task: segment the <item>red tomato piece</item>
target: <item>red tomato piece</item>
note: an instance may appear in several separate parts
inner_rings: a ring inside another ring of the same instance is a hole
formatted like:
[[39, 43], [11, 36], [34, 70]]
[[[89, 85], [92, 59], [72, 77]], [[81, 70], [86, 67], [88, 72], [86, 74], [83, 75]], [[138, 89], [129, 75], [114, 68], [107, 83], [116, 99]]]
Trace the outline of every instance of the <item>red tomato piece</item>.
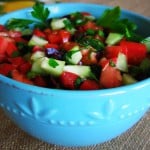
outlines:
[[43, 47], [36, 45], [32, 48], [32, 51], [33, 53], [39, 51], [43, 51]]
[[147, 52], [147, 49], [145, 45], [141, 43], [139, 43], [128, 41], [122, 41], [121, 40], [120, 45], [126, 47], [127, 49], [127, 55], [128, 63], [134, 65], [139, 65], [146, 56]]
[[6, 55], [2, 54], [0, 54], [0, 63], [8, 62], [7, 61], [7, 59]]
[[88, 80], [83, 81], [83, 83], [81, 83], [80, 88], [80, 90], [96, 90], [100, 89], [100, 87], [99, 83], [98, 83], [94, 80], [86, 79]]
[[9, 42], [9, 43], [6, 50], [6, 54], [10, 57], [14, 54], [13, 53], [17, 51], [17, 47], [14, 42]]
[[25, 60], [21, 57], [15, 57], [13, 58], [8, 58], [8, 61], [16, 68], [23, 64], [24, 62], [25, 64]]
[[65, 88], [70, 89], [72, 90], [76, 88], [75, 85], [75, 83], [79, 76], [73, 73], [69, 72], [63, 72], [60, 77], [60, 81], [61, 85]]
[[117, 63], [117, 58], [116, 57], [108, 59], [104, 57], [102, 58], [101, 58], [98, 64], [103, 68], [107, 66], [105, 65], [111, 65], [112, 63], [115, 64]]
[[6, 31], [6, 30], [5, 26], [0, 24], [0, 33], [2, 31]]
[[34, 29], [33, 34], [37, 36], [42, 38], [46, 38], [46, 36], [44, 32], [39, 29]]
[[19, 71], [24, 74], [25, 74], [31, 69], [32, 65], [31, 66], [30, 62], [26, 62], [22, 64], [19, 66]]
[[49, 34], [47, 38], [48, 38], [49, 43], [54, 44], [60, 44], [61, 42], [61, 38], [58, 33], [58, 31], [54, 31], [50, 34]]
[[96, 30], [100, 30], [98, 29], [103, 30], [103, 28], [99, 26], [97, 26], [95, 22], [91, 21], [89, 21], [83, 25], [82, 28], [85, 32], [86, 31], [89, 29]]
[[90, 16], [92, 15], [88, 12], [82, 12], [80, 13], [84, 16]]
[[33, 82], [27, 78], [24, 74], [21, 73], [17, 70], [13, 70], [11, 73], [12, 78], [17, 81], [29, 84], [33, 84]]
[[56, 44], [53, 44], [49, 43], [47, 44], [43, 47], [48, 48], [54, 48], [58, 50], [59, 48], [60, 47]]
[[66, 42], [62, 44], [61, 47], [63, 50], [68, 51], [72, 49], [74, 47], [78, 45], [76, 42]]
[[85, 49], [81, 51], [82, 53], [82, 59], [81, 60], [82, 64], [87, 65], [97, 64], [98, 60], [97, 62], [97, 53], [88, 49]]
[[107, 88], [111, 88], [118, 87], [122, 85], [122, 77], [120, 71], [116, 69], [116, 68], [109, 65], [106, 65], [103, 69], [100, 76], [100, 85], [102, 85], [102, 87]]
[[4, 63], [2, 64], [0, 64], [0, 74], [7, 76], [8, 76], [11, 71], [15, 69], [15, 68], [12, 64]]
[[8, 41], [7, 38], [0, 36], [0, 53], [1, 55], [5, 55], [6, 50], [8, 45]]
[[71, 36], [70, 32], [69, 32], [65, 30], [60, 30], [59, 33], [59, 35], [61, 39], [61, 43], [64, 43], [69, 42]]
[[126, 56], [127, 54], [127, 50], [126, 46], [108, 46], [104, 49], [106, 50], [106, 54], [105, 55], [108, 59], [113, 58], [118, 56], [119, 52], [121, 52], [125, 54]]
[[33, 80], [34, 84], [38, 86], [45, 87], [47, 87], [47, 83], [45, 79], [43, 78], [45, 77], [40, 76], [36, 76]]
[[14, 31], [10, 30], [9, 32], [8, 30], [9, 37], [14, 38], [21, 37], [22, 35], [23, 34], [19, 31]]

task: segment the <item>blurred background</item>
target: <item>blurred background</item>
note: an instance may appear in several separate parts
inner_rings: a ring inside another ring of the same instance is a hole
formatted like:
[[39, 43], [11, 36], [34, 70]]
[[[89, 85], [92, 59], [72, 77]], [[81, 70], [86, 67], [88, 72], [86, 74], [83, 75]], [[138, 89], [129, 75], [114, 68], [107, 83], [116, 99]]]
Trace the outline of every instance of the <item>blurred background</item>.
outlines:
[[[122, 8], [126, 9], [139, 13], [148, 17], [150, 17], [150, 1], [148, 0], [142, 0], [144, 1], [138, 0], [106, 0], [38, 0], [47, 3], [65, 2], [77, 2], [94, 3], [103, 4], [113, 6], [120, 6]], [[0, 0], [0, 12], [1, 14], [7, 12], [14, 11], [14, 10], [32, 6], [35, 1], [39, 1], [37, 0]]]

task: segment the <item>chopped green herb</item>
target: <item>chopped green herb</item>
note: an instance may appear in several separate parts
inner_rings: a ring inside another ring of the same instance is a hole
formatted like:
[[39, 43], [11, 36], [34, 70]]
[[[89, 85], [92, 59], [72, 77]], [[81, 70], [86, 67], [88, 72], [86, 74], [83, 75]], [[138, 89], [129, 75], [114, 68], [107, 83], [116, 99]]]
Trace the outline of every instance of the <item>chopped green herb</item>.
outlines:
[[50, 58], [48, 64], [49, 62], [49, 65], [54, 68], [56, 68], [59, 64], [54, 60], [56, 59]]
[[140, 42], [141, 38], [138, 34], [135, 34], [135, 30], [137, 29], [137, 25], [133, 22], [132, 22], [127, 19], [121, 19], [121, 12], [120, 7], [117, 6], [112, 9], [106, 9], [102, 15], [98, 18], [97, 23], [97, 24], [109, 29], [110, 29], [115, 32], [118, 32], [124, 34], [127, 38], [128, 39], [136, 41]]
[[103, 50], [104, 49], [104, 45], [100, 40], [92, 38], [93, 37], [88, 36], [87, 37], [81, 38], [79, 41], [80, 44], [84, 46], [90, 46], [94, 48], [99, 51], [99, 50]]
[[66, 53], [66, 57], [71, 58], [73, 54], [77, 53], [79, 50], [71, 50]]
[[51, 12], [47, 9], [49, 8], [45, 8], [43, 3], [39, 2], [37, 2], [33, 5], [32, 9], [33, 7], [33, 11], [31, 13], [33, 18], [37, 19], [38, 20], [26, 19], [15, 18], [8, 20], [7, 24], [6, 22], [6, 27], [9, 29], [13, 29], [20, 28], [22, 29], [27, 28], [32, 24], [33, 24], [38, 27], [42, 28], [48, 26], [47, 22], [46, 22], [50, 13]]
[[44, 4], [39, 2], [36, 2], [34, 6], [33, 7], [33, 11], [31, 13], [33, 17], [38, 19], [42, 21], [43, 22], [45, 22], [47, 20], [50, 13], [49, 9], [44, 7]]

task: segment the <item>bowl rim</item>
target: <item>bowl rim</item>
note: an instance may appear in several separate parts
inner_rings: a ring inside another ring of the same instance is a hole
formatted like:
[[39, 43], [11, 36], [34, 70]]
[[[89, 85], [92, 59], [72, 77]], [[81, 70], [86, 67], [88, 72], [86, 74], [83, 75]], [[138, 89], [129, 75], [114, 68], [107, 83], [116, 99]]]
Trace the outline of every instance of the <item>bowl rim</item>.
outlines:
[[[49, 88], [41, 87], [35, 85], [31, 85], [17, 81], [7, 77], [0, 74], [0, 83], [6, 84], [22, 90], [29, 91], [35, 93], [40, 93], [48, 95], [55, 92], [59, 92], [62, 94], [70, 94], [68, 93], [75, 94], [79, 94], [83, 93], [83, 95], [89, 93], [94, 95], [97, 93], [104, 95], [111, 94], [120, 94], [124, 93], [128, 91], [134, 90], [145, 87], [146, 86], [150, 86], [150, 78], [145, 79], [136, 83], [128, 85], [125, 85], [118, 87], [106, 89], [92, 90], [76, 90], [58, 89], [53, 89]], [[47, 4], [44, 6], [48, 7], [48, 8], [57, 6], [57, 7], [73, 5], [87, 6], [90, 7], [90, 6], [95, 7], [100, 7], [105, 9], [109, 8], [113, 8], [115, 6], [103, 5], [105, 4], [92, 3], [74, 2], [62, 2], [64, 3]], [[150, 18], [146, 16], [144, 16], [138, 13], [128, 10], [121, 8], [121, 12], [126, 14], [128, 15], [132, 15], [150, 22]], [[28, 7], [26, 8], [20, 9], [0, 16], [0, 20], [14, 14], [15, 13], [24, 12], [32, 10], [32, 7]]]

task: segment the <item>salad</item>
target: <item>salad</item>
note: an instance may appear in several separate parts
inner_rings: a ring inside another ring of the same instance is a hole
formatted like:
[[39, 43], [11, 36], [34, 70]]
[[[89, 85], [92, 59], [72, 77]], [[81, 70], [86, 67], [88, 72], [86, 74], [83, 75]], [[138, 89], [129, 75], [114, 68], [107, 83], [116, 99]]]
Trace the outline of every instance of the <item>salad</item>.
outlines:
[[137, 25], [133, 22], [125, 18], [120, 18], [121, 12], [120, 7], [115, 7], [111, 9], [106, 9], [100, 17], [96, 18], [88, 12], [73, 12], [59, 18], [50, 18], [50, 10], [45, 7], [43, 3], [37, 2], [36, 1], [31, 12], [33, 19], [12, 18], [7, 21], [5, 25], [0, 25], [0, 74], [21, 82], [38, 86], [49, 88], [76, 90], [93, 90], [111, 88], [131, 84], [150, 77], [150, 37], [143, 37], [136, 33]]

